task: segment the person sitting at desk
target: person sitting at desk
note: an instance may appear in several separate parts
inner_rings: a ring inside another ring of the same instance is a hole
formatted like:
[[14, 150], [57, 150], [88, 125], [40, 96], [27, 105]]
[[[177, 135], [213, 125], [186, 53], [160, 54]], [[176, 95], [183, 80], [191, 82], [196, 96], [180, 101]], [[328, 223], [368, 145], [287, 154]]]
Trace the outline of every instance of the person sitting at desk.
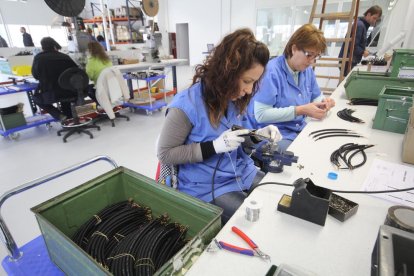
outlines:
[[[256, 90], [269, 58], [269, 51], [266, 45], [256, 40], [253, 33], [248, 29], [240, 29], [226, 36], [202, 65], [197, 65], [192, 86], [176, 95], [167, 110], [166, 119], [162, 129], [158, 145], [158, 157], [161, 164], [178, 166], [178, 190], [223, 208], [222, 222], [226, 223], [243, 202], [246, 197], [245, 190], [249, 190], [253, 183], [259, 182], [261, 178], [256, 176], [258, 172], [252, 161], [239, 145], [246, 140], [243, 136], [249, 133], [249, 129], [231, 130], [234, 125], [242, 126], [245, 121], [245, 109]], [[279, 132], [276, 127], [271, 125], [255, 132], [276, 141], [280, 140]]]
[[[100, 74], [104, 69], [112, 66], [112, 62], [99, 42], [94, 41], [88, 43], [88, 48], [90, 56], [88, 59], [86, 66], [86, 72], [89, 78], [93, 81], [95, 86], [96, 86], [98, 78]], [[95, 94], [95, 89], [92, 87], [89, 88], [88, 94], [91, 99], [97, 102]]]
[[306, 24], [296, 30], [288, 42], [282, 55], [269, 61], [259, 89], [253, 100], [249, 106], [249, 118], [254, 126], [263, 127], [269, 125], [276, 125], [279, 129], [283, 136], [283, 140], [278, 143], [280, 149], [285, 150], [296, 137], [306, 124], [305, 120], [307, 116], [318, 119], [323, 119], [326, 115], [327, 111], [331, 109], [335, 104], [334, 100], [323, 96], [317, 83], [312, 65], [326, 49], [326, 41], [322, 32], [312, 24]]
[[[41, 108], [50, 114], [54, 118], [61, 121], [72, 117], [70, 102], [62, 101], [66, 99], [77, 97], [76, 92], [66, 90], [61, 88], [58, 82], [59, 77], [67, 68], [77, 67], [76, 63], [67, 55], [59, 52], [60, 46], [52, 37], [45, 37], [41, 39], [42, 52], [36, 55], [34, 58], [32, 66], [32, 74], [35, 79], [39, 80], [38, 88], [34, 95], [34, 102]], [[60, 109], [52, 104], [60, 102]]]

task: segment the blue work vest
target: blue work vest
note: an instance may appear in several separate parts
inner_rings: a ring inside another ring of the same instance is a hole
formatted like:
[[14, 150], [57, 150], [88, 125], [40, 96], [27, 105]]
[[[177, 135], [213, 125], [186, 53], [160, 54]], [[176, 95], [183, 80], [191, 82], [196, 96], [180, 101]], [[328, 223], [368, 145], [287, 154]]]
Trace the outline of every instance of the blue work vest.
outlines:
[[[228, 106], [227, 117], [221, 118], [218, 128], [213, 127], [210, 122], [204, 101], [202, 95], [202, 86], [199, 82], [187, 89], [177, 94], [169, 106], [169, 108], [178, 108], [186, 114], [190, 121], [193, 127], [184, 144], [197, 143], [214, 140], [223, 132], [229, 129], [234, 125], [243, 125], [244, 116], [239, 113], [231, 101]], [[231, 192], [249, 189], [257, 172], [256, 168], [248, 155], [239, 147], [238, 149], [228, 153], [224, 153], [215, 175], [214, 184], [214, 193], [215, 197]], [[178, 190], [196, 197], [207, 202], [212, 201], [212, 176], [221, 154], [216, 154], [201, 162], [183, 164], [178, 166]]]
[[[286, 64], [286, 57], [283, 55], [269, 61], [262, 79], [259, 86], [259, 89], [253, 99], [250, 103], [247, 111], [252, 127], [259, 128], [269, 125], [268, 123], [262, 124], [256, 122], [254, 116], [254, 101], [255, 101], [278, 108], [303, 105], [310, 103], [322, 93], [317, 83], [313, 69], [310, 67], [299, 73], [299, 82], [297, 86]], [[294, 140], [298, 134], [306, 125], [305, 116], [296, 116], [293, 120], [284, 122], [277, 122], [273, 124], [276, 125], [283, 136], [283, 139]]]

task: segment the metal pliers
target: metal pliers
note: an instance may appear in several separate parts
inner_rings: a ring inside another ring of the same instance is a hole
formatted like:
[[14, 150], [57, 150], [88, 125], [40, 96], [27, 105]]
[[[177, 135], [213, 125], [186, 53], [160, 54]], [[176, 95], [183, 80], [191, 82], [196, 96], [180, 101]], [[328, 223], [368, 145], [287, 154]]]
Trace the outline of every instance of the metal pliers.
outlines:
[[243, 232], [238, 228], [234, 226], [233, 225], [232, 230], [234, 232], [244, 240], [252, 249], [253, 250], [239, 247], [222, 241], [219, 241], [219, 244], [222, 249], [228, 250], [233, 252], [250, 256], [255, 256], [259, 257], [264, 260], [269, 261], [270, 261], [270, 256], [262, 252], [254, 242]]

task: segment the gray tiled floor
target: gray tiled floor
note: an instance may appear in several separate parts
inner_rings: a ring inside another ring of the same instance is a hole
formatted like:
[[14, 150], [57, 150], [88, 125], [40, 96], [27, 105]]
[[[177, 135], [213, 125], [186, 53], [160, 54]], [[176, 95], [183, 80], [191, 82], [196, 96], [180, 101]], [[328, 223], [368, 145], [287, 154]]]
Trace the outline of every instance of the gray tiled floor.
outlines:
[[[93, 130], [94, 140], [84, 135], [75, 135], [69, 138], [67, 143], [62, 143], [62, 138], [57, 136], [56, 131], [61, 128], [55, 123], [50, 131], [43, 126], [22, 131], [18, 140], [14, 141], [0, 136], [0, 190], [1, 194], [20, 185], [63, 169], [98, 155], [106, 155], [112, 158], [119, 164], [152, 178], [155, 176], [157, 162], [155, 144], [156, 138], [160, 132], [164, 118], [164, 109], [160, 112], [155, 112], [149, 116], [142, 112], [126, 113], [130, 118], [129, 122], [123, 119], [116, 120], [116, 127], [112, 128], [109, 122], [102, 122], [100, 131]], [[88, 179], [101, 174], [110, 169], [110, 165], [100, 162], [76, 172], [71, 173], [58, 179], [9, 199], [2, 207], [2, 215], [7, 224], [19, 247], [28, 242], [40, 234], [37, 224], [30, 208], [67, 190], [84, 182]], [[190, 66], [177, 67], [178, 85], [179, 91], [190, 84], [193, 70]], [[3, 259], [6, 254], [6, 250], [1, 246], [0, 255]], [[167, 87], [172, 87], [170, 76], [167, 80]], [[1, 268], [0, 275], [6, 274]]]

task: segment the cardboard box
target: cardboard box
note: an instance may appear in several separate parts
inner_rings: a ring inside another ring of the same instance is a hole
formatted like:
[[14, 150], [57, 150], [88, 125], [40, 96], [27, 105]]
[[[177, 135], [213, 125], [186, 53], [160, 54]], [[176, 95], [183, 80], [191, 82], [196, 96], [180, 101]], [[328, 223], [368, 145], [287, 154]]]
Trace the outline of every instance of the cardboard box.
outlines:
[[409, 120], [405, 134], [403, 142], [403, 144], [402, 161], [407, 163], [414, 164], [414, 104], [413, 106], [410, 111], [411, 111]]

